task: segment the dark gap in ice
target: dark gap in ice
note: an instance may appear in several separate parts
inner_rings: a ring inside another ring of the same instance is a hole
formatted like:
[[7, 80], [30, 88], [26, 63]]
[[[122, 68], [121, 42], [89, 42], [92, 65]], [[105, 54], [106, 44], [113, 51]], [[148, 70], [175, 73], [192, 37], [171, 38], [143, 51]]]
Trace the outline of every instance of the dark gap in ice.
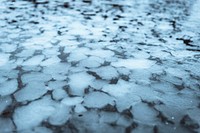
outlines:
[[200, 125], [198, 123], [191, 119], [189, 115], [184, 115], [186, 116], [182, 116], [184, 117], [180, 120], [180, 124], [185, 127], [192, 131], [197, 132], [195, 130], [199, 128], [200, 128]]
[[161, 119], [160, 120], [166, 124], [167, 123], [169, 123], [173, 125], [176, 124], [171, 120], [170, 120], [160, 111], [158, 111], [159, 114], [156, 116]]
[[194, 47], [195, 45], [190, 44], [193, 42], [191, 39], [178, 38], [175, 38], [178, 40], [182, 40], [185, 45]]
[[115, 105], [108, 104], [101, 109], [102, 111], [111, 112], [118, 112], [118, 111]]
[[87, 71], [87, 73], [93, 76], [97, 79], [103, 79], [95, 72], [91, 71]]
[[126, 109], [121, 112], [121, 114], [127, 118], [129, 118], [133, 119], [134, 116], [133, 115], [131, 111], [131, 108], [133, 107], [128, 108], [130, 109]]
[[[132, 133], [132, 130], [136, 128], [137, 126], [138, 128], [138, 123], [134, 122], [132, 122], [132, 124], [130, 126], [126, 127], [125, 132], [126, 133]], [[133, 130], [133, 132], [134, 132], [134, 131]]]

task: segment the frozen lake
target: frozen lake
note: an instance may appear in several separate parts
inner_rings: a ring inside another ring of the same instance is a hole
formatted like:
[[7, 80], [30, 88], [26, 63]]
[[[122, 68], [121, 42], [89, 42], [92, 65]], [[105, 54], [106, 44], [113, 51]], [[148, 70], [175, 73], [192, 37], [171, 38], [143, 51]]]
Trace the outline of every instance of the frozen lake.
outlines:
[[200, 0], [82, 0], [0, 0], [0, 133], [200, 133]]

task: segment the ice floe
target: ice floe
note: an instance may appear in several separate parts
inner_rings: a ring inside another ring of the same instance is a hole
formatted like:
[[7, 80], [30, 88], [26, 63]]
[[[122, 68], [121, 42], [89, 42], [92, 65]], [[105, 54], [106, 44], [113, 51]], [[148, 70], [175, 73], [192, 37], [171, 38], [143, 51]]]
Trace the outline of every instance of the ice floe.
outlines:
[[39, 98], [47, 92], [47, 89], [44, 88], [46, 88], [44, 83], [36, 81], [31, 81], [33, 82], [30, 82], [23, 88], [14, 94], [15, 98], [18, 102], [29, 101], [31, 101]]
[[18, 84], [17, 80], [13, 79], [14, 80], [9, 80], [5, 82], [0, 84], [0, 96], [4, 96], [9, 95], [13, 93], [17, 90], [18, 86]]
[[55, 107], [52, 100], [51, 101], [50, 97], [44, 97], [43, 99], [33, 102], [25, 106], [19, 107], [16, 109], [15, 109], [13, 117], [15, 125], [17, 126], [17, 130], [29, 129], [39, 125], [43, 120], [45, 120], [54, 113], [56, 108]]
[[69, 106], [73, 106], [79, 104], [83, 101], [83, 98], [81, 97], [66, 97], [68, 98], [64, 98], [61, 102], [62, 103], [65, 105]]
[[82, 95], [84, 94], [84, 90], [93, 82], [95, 78], [94, 77], [90, 75], [85, 72], [79, 72], [81, 73], [76, 73], [69, 76], [69, 85], [71, 89], [70, 90], [71, 94], [76, 95]]
[[84, 101], [84, 106], [91, 108], [101, 108], [108, 104], [109, 104], [113, 105], [114, 103], [114, 98], [113, 98], [110, 96], [104, 93], [100, 92], [92, 92], [85, 96]]
[[153, 64], [154, 66], [154, 62], [146, 59], [120, 59], [116, 62], [112, 62], [112, 64], [111, 62], [112, 66], [119, 67], [124, 67], [130, 69], [146, 69], [152, 66]]

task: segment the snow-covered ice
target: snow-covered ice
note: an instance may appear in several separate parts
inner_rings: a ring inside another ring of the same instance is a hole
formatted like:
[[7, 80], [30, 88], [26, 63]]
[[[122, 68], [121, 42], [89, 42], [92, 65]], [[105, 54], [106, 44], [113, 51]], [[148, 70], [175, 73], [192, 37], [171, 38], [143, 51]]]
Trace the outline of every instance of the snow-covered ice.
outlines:
[[129, 69], [146, 69], [150, 67], [154, 64], [154, 62], [146, 59], [120, 59], [116, 62], [113, 62], [112, 65], [116, 67], [125, 67]]
[[18, 85], [17, 80], [13, 79], [13, 80], [4, 81], [6, 82], [0, 84], [0, 96], [4, 96], [9, 95], [13, 93], [17, 90]]
[[29, 100], [31, 101], [39, 98], [47, 92], [47, 90], [44, 84], [45, 83], [43, 83], [36, 81], [31, 81], [33, 82], [29, 82], [25, 87], [18, 91], [14, 94], [15, 98], [18, 102], [29, 101]]
[[79, 72], [81, 73], [76, 73], [69, 76], [69, 85], [71, 88], [70, 92], [72, 93], [70, 94], [77, 95], [83, 95], [86, 88], [93, 82], [95, 78], [94, 77], [90, 75], [85, 72]]
[[58, 0], [54, 1], [46, 0], [0, 0], [0, 42], [0, 133], [84, 133], [102, 133], [106, 132], [111, 133], [142, 133], [146, 132], [161, 133], [196, 133], [200, 132], [200, 122], [199, 113], [200, 103], [199, 99], [200, 95], [199, 91], [200, 87], [200, 69], [199, 20], [199, 14], [200, 0], [176, 0], [172, 1], [168, 0], [143, 0], [137, 1], [123, 0], [85, 0], [81, 1], [71, 0]]
[[93, 108], [101, 108], [107, 105], [108, 104], [109, 104], [113, 105], [114, 103], [114, 98], [113, 98], [110, 96], [104, 93], [100, 92], [92, 92], [85, 96], [84, 100], [84, 104], [86, 107]]

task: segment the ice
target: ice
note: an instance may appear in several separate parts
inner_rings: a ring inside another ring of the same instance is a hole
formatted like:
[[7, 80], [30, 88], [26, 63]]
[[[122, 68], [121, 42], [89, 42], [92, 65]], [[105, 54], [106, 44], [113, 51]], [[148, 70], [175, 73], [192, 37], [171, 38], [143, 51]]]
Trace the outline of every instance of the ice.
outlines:
[[45, 49], [41, 52], [45, 55], [46, 58], [52, 59], [52, 55], [53, 57], [53, 59], [57, 57], [54, 55], [59, 55], [59, 53], [58, 48], [54, 47], [53, 48]]
[[81, 23], [77, 21], [76, 22], [70, 23], [69, 28], [70, 26], [70, 33], [74, 35], [88, 35], [89, 34], [89, 30], [87, 30], [87, 27]]
[[75, 108], [75, 112], [78, 113], [82, 113], [87, 111], [85, 107], [81, 104], [77, 104]]
[[109, 50], [106, 50], [98, 49], [96, 50], [92, 50], [92, 51], [88, 53], [90, 55], [99, 57], [104, 58], [108, 58], [114, 56], [114, 52], [113, 52]]
[[48, 81], [52, 78], [50, 74], [41, 73], [37, 72], [33, 72], [29, 73], [22, 75], [22, 81], [24, 84], [28, 83], [32, 81], [40, 81], [43, 82], [41, 81], [45, 82]]
[[70, 62], [75, 61], [79, 61], [87, 58], [87, 56], [85, 54], [81, 53], [71, 53], [68, 58], [69, 63]]
[[62, 103], [65, 105], [70, 106], [76, 105], [82, 103], [83, 102], [83, 98], [81, 97], [66, 97], [68, 98], [64, 98], [61, 102]]
[[[5, 52], [12, 52], [16, 50], [17, 46], [16, 45], [8, 44], [1, 44], [0, 49], [1, 49]], [[1, 55], [0, 57], [1, 59]]]
[[12, 100], [10, 96], [5, 96], [7, 97], [0, 97], [0, 115], [6, 108], [7, 107], [12, 103]]
[[9, 80], [5, 82], [0, 84], [0, 96], [4, 96], [9, 95], [13, 93], [17, 90], [18, 86], [18, 84], [17, 80], [13, 79], [14, 80]]
[[92, 87], [97, 90], [98, 90], [102, 89], [104, 85], [108, 84], [108, 82], [103, 80], [97, 80], [93, 81], [90, 85]]
[[146, 59], [120, 59], [116, 62], [112, 62], [112, 64], [111, 62], [112, 66], [119, 67], [124, 67], [130, 69], [146, 69], [152, 66], [153, 64], [154, 66], [154, 62]]
[[77, 49], [73, 50], [75, 51], [71, 51], [71, 52], [68, 58], [67, 58], [69, 62], [75, 61], [79, 61], [87, 58], [87, 54], [91, 53], [89, 52], [91, 51], [87, 48], [81, 48]]
[[0, 83], [7, 82], [5, 81], [9, 78], [7, 78], [2, 75], [1, 77], [0, 75]]
[[32, 129], [28, 129], [20, 131], [18, 132], [21, 133], [53, 133], [53, 131], [46, 127], [43, 127], [39, 126], [37, 127], [36, 127]]
[[163, 95], [159, 97], [163, 99], [162, 100], [165, 105], [170, 106], [176, 105], [176, 107], [181, 109], [190, 108], [194, 108], [198, 106], [199, 102], [196, 98], [194, 100], [194, 97], [191, 93], [190, 95], [186, 94], [181, 94], [182, 93], [178, 94], [173, 94]]
[[101, 122], [99, 123], [112, 123], [116, 122], [119, 118], [120, 117], [118, 113], [114, 112], [100, 112], [100, 116], [101, 116], [99, 121]]
[[110, 95], [116, 97], [120, 97], [125, 95], [130, 92], [130, 89], [131, 87], [129, 83], [123, 80], [119, 80], [117, 84], [110, 84], [103, 86], [102, 91], [109, 93]]
[[134, 81], [138, 83], [139, 84], [150, 84], [150, 79], [152, 75], [152, 73], [145, 69], [146, 70], [142, 69], [135, 69], [129, 76], [130, 80], [128, 81]]
[[49, 58], [43, 61], [43, 63], [42, 61], [40, 65], [43, 66], [49, 66], [53, 64], [59, 63], [60, 61], [61, 60], [57, 57], [52, 57], [50, 58]]
[[117, 71], [114, 67], [110, 66], [104, 66], [99, 68], [94, 70], [97, 74], [98, 75], [103, 79], [110, 80], [118, 77], [118, 75], [119, 75]]
[[132, 113], [134, 116], [135, 120], [142, 123], [144, 122], [150, 124], [155, 123], [153, 122], [157, 121], [157, 117], [156, 116], [158, 115], [158, 111], [157, 113], [153, 108], [150, 108], [147, 104], [141, 103], [137, 103], [139, 104], [134, 105], [132, 109]]
[[85, 89], [93, 82], [95, 78], [92, 76], [84, 72], [79, 72], [81, 73], [76, 73], [69, 76], [69, 82], [71, 94], [76, 95], [83, 95]]
[[131, 125], [132, 121], [131, 119], [128, 119], [124, 116], [120, 116], [118, 120], [117, 119], [117, 124], [122, 126], [127, 127], [130, 125]]
[[53, 90], [52, 94], [54, 99], [59, 100], [60, 100], [68, 96], [65, 90], [61, 89], [56, 89], [54, 90]]
[[15, 97], [18, 102], [27, 101], [27, 100], [30, 101], [34, 100], [39, 98], [47, 92], [47, 90], [44, 84], [44, 83], [36, 81], [33, 81], [29, 83], [23, 88], [14, 94]]
[[3, 133], [11, 133], [14, 129], [15, 128], [13, 124], [11, 119], [9, 118], [0, 118], [0, 132]]
[[50, 81], [48, 82], [48, 86], [50, 90], [57, 90], [62, 89], [66, 84], [67, 86], [67, 82], [65, 81], [55, 80], [57, 81]]
[[[18, 76], [18, 71], [17, 70], [13, 70], [12, 68], [12, 70], [9, 68], [5, 69], [7, 70], [3, 69], [2, 72], [0, 69], [0, 75], [7, 79], [10, 79], [7, 81], [11, 81], [12, 79], [16, 79]], [[7, 65], [7, 67], [8, 67], [8, 66]]]
[[101, 108], [108, 104], [109, 104], [113, 105], [114, 103], [114, 98], [113, 98], [110, 96], [104, 93], [100, 92], [92, 92], [85, 96], [84, 101], [84, 106], [91, 108]]
[[70, 108], [66, 106], [63, 104], [59, 104], [58, 106], [57, 104], [56, 111], [57, 112], [53, 113], [53, 115], [49, 117], [49, 122], [53, 125], [62, 125], [67, 122], [67, 121], [70, 117]]
[[40, 65], [40, 64], [44, 58], [44, 55], [38, 55], [34, 56], [31, 58], [27, 60], [22, 64], [25, 66], [31, 66], [34, 65], [32, 66], [36, 65]]
[[125, 95], [117, 98], [116, 101], [116, 106], [118, 111], [121, 112], [125, 109], [129, 109], [130, 107], [135, 105], [136, 104], [141, 102], [141, 97], [136, 94], [129, 93]]
[[50, 97], [44, 97], [43, 99], [33, 102], [25, 106], [19, 107], [16, 109], [15, 109], [13, 117], [15, 125], [16, 125], [17, 129], [18, 130], [29, 129], [39, 125], [43, 120], [45, 120], [51, 115], [55, 112], [55, 108], [54, 104], [50, 99]]
[[33, 55], [35, 50], [31, 49], [25, 49], [21, 52], [16, 54], [17, 57], [28, 57]]
[[9, 58], [10, 55], [8, 54], [4, 54], [0, 53], [0, 66], [2, 66], [6, 64], [8, 62]]
[[[143, 0], [139, 1], [121, 0], [85, 0], [81, 1], [75, 0], [58, 0], [54, 1], [46, 0], [0, 0], [0, 88], [0, 133], [9, 133], [13, 132], [20, 133], [89, 132], [101, 133], [130, 132], [142, 133], [147, 132], [173, 132], [183, 133], [196, 132], [200, 132], [200, 101], [199, 103], [200, 96], [199, 91], [200, 67], [199, 42], [199, 16], [197, 12], [200, 6], [200, 0], [184, 0], [180, 1], [160, 0]], [[48, 1], [46, 3], [34, 3]]]
[[90, 56], [90, 57], [81, 61], [80, 60], [80, 64], [79, 62], [80, 66], [91, 68], [99, 67], [102, 63], [103, 65], [104, 60], [98, 57], [94, 57]]

